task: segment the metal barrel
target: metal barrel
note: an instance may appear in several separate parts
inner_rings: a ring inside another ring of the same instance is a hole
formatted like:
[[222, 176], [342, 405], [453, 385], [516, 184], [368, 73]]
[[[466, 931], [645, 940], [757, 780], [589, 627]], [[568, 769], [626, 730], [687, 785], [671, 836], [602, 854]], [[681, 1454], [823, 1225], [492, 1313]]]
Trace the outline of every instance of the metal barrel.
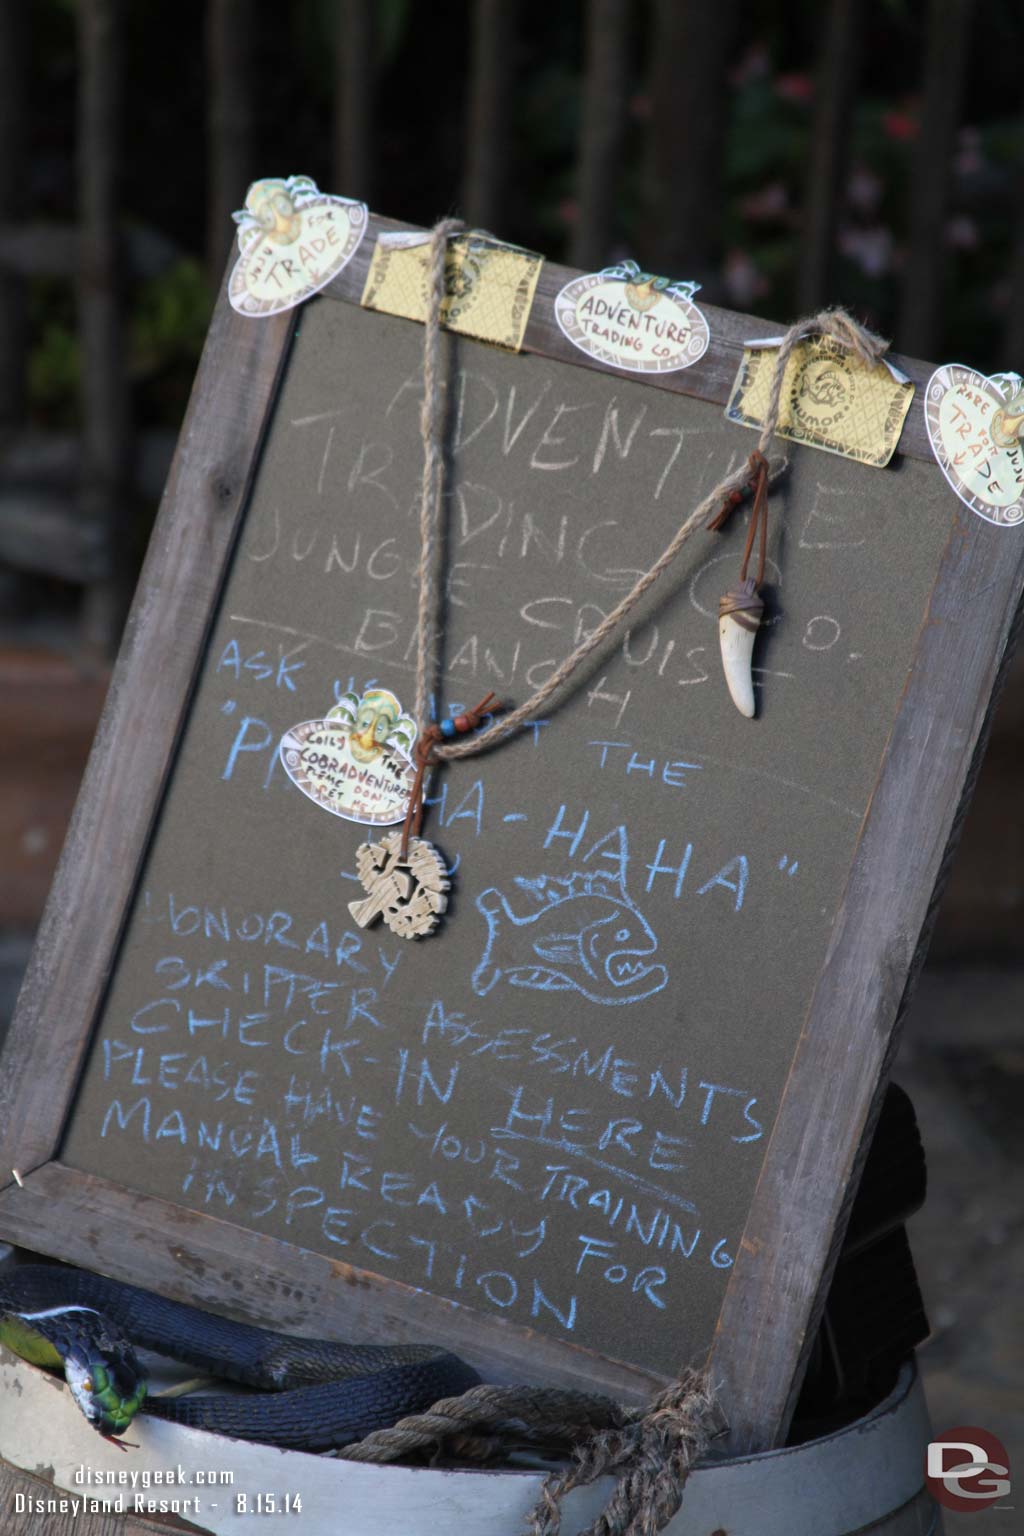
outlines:
[[[473, 1536], [510, 1536], [521, 1531], [542, 1487], [543, 1475], [533, 1471], [463, 1471], [363, 1465], [235, 1441], [153, 1419], [137, 1418], [128, 1437], [138, 1445], [129, 1456], [96, 1435], [56, 1380], [0, 1348], [0, 1508], [15, 1510], [16, 1498], [117, 1500], [125, 1516], [124, 1536], [172, 1528], [138, 1523], [131, 1517], [148, 1511], [134, 1500], [179, 1501], [177, 1508], [153, 1508], [150, 1515], [173, 1514], [189, 1528], [222, 1536], [239, 1536], [239, 1513], [254, 1514], [262, 1536], [332, 1536], [343, 1527], [346, 1536], [436, 1536], [440, 1527]], [[924, 1461], [931, 1428], [916, 1366], [908, 1361], [889, 1396], [867, 1415], [834, 1433], [798, 1446], [733, 1459], [713, 1458], [690, 1474], [681, 1509], [664, 1530], [670, 1536], [942, 1536], [938, 1508], [924, 1486]], [[585, 1529], [601, 1512], [613, 1484], [607, 1480], [573, 1492], [565, 1501], [561, 1531], [568, 1536]], [[86, 1504], [74, 1521], [76, 1536], [106, 1536], [113, 1529], [110, 1514], [90, 1514]], [[45, 1508], [27, 1506], [45, 1531]], [[156, 1476], [174, 1470], [171, 1486]], [[136, 1474], [133, 1487], [122, 1481], [126, 1472]]]

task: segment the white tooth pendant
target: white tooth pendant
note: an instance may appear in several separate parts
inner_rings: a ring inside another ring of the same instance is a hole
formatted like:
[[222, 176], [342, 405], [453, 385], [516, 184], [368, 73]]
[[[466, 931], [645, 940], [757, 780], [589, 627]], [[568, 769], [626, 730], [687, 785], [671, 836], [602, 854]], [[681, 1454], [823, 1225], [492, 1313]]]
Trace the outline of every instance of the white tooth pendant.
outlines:
[[755, 703], [752, 679], [752, 652], [764, 609], [764, 603], [758, 593], [756, 580], [747, 577], [721, 597], [719, 605], [719, 633], [721, 657], [726, 681], [732, 701], [743, 716], [753, 719], [755, 715]]

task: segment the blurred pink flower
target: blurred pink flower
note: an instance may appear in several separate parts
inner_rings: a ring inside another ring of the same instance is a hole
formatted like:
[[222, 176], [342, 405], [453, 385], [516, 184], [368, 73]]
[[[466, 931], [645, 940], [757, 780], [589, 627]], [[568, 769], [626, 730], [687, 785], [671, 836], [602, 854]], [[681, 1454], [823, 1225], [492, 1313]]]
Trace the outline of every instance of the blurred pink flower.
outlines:
[[893, 110], [883, 114], [882, 120], [883, 130], [889, 138], [899, 141], [911, 141], [917, 138], [919, 130], [919, 122], [915, 112], [903, 110]]
[[726, 255], [723, 273], [724, 284], [731, 302], [737, 307], [745, 309], [751, 307], [754, 301], [768, 291], [768, 282], [746, 252], [738, 248], [733, 248]]
[[883, 190], [883, 184], [880, 178], [868, 167], [862, 163], [854, 166], [850, 174], [847, 186], [847, 199], [854, 208], [863, 213], [873, 212], [880, 202]]
[[749, 220], [757, 222], [777, 219], [783, 216], [789, 209], [789, 198], [787, 189], [783, 181], [773, 181], [741, 200], [739, 206], [741, 214]]
[[869, 227], [847, 227], [840, 230], [837, 244], [841, 253], [856, 264], [869, 277], [877, 278], [890, 270], [893, 266], [894, 244], [891, 230], [881, 224]]
[[798, 104], [805, 104], [812, 100], [815, 90], [813, 77], [805, 73], [791, 73], [778, 76], [775, 82], [775, 91], [780, 98]]
[[557, 212], [562, 223], [568, 226], [574, 226], [579, 220], [579, 205], [577, 200], [573, 198], [565, 198], [558, 205]]
[[763, 41], [754, 41], [747, 49], [734, 66], [729, 75], [730, 83], [737, 88], [747, 84], [767, 77], [770, 71], [771, 63], [769, 50]]
[[984, 154], [979, 130], [972, 126], [965, 126], [960, 130], [958, 146], [954, 158], [954, 168], [957, 174], [962, 177], [977, 176], [988, 169], [988, 162]]
[[975, 221], [967, 215], [962, 214], [953, 217], [946, 223], [945, 236], [946, 244], [954, 249], [973, 250], [979, 246], [979, 232]]

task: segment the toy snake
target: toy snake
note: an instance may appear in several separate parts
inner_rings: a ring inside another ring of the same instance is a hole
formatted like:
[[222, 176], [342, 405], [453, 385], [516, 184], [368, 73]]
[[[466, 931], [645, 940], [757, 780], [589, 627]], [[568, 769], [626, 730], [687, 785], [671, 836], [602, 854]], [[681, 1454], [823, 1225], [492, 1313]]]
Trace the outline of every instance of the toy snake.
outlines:
[[[82, 1270], [30, 1264], [0, 1275], [0, 1341], [34, 1365], [63, 1370], [70, 1392], [90, 1423], [105, 1436], [121, 1436], [139, 1410], [180, 1424], [289, 1449], [319, 1451], [343, 1446], [479, 1382], [476, 1373], [456, 1356], [438, 1347], [356, 1345], [297, 1337], [242, 1324]], [[174, 1398], [146, 1398], [147, 1381], [133, 1346], [152, 1350], [258, 1392]]]

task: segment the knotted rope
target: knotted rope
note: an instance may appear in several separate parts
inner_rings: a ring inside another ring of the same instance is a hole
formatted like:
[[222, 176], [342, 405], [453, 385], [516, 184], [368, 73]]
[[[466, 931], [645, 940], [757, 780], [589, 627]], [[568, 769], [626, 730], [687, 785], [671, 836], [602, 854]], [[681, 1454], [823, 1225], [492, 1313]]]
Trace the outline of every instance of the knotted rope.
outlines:
[[687, 1477], [724, 1425], [706, 1374], [687, 1369], [644, 1408], [626, 1408], [605, 1396], [543, 1388], [478, 1386], [458, 1398], [442, 1400], [424, 1414], [411, 1416], [335, 1454], [341, 1459], [381, 1465], [418, 1452], [447, 1450], [464, 1458], [483, 1461], [507, 1451], [510, 1439], [542, 1446], [547, 1454], [572, 1455], [572, 1465], [547, 1477], [527, 1523], [527, 1536], [560, 1536], [562, 1500], [573, 1490], [612, 1474], [619, 1479], [603, 1512], [582, 1536], [654, 1536], [679, 1509]]
[[415, 719], [422, 732], [429, 717], [429, 706], [435, 661], [439, 606], [438, 560], [440, 556], [444, 467], [444, 389], [440, 366], [440, 339], [442, 307], [446, 291], [446, 260], [448, 240], [465, 228], [463, 221], [451, 218], [440, 221], [432, 230], [428, 258], [425, 331], [423, 361], [423, 395], [420, 418], [423, 458], [419, 512], [420, 554], [418, 568], [418, 640], [416, 660]]
[[570, 1491], [611, 1473], [619, 1478], [606, 1506], [584, 1536], [655, 1536], [678, 1510], [689, 1473], [705, 1453], [712, 1438], [726, 1427], [720, 1422], [708, 1376], [687, 1370], [623, 1428], [599, 1430], [575, 1449], [573, 1466], [563, 1472], [553, 1474], [546, 1480], [539, 1499], [527, 1522], [530, 1536], [559, 1536], [561, 1502]]
[[341, 1459], [374, 1463], [391, 1462], [419, 1452], [436, 1453], [442, 1446], [451, 1453], [473, 1460], [487, 1461], [507, 1452], [511, 1439], [538, 1446], [555, 1455], [568, 1455], [583, 1437], [595, 1432], [620, 1430], [640, 1414], [640, 1410], [628, 1410], [604, 1395], [557, 1389], [479, 1385], [457, 1398], [442, 1399], [425, 1412], [407, 1417], [336, 1453]]

